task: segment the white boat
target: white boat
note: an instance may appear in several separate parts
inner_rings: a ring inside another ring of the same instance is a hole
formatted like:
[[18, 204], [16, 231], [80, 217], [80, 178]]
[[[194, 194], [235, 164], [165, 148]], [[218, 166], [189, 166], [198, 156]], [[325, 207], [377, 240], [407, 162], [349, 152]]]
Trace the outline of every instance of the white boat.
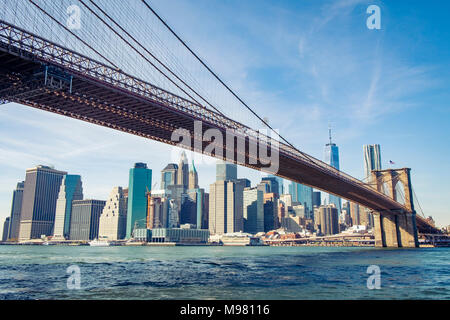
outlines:
[[95, 239], [89, 242], [90, 247], [91, 246], [102, 247], [110, 246], [110, 244], [107, 240], [103, 240]]

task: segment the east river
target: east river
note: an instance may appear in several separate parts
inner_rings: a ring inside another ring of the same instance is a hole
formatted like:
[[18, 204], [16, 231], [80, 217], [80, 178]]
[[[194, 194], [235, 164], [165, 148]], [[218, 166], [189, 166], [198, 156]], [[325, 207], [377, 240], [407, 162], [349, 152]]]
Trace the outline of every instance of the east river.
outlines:
[[450, 248], [390, 249], [330, 247], [122, 247], [19, 246], [0, 246], [0, 299], [450, 299]]

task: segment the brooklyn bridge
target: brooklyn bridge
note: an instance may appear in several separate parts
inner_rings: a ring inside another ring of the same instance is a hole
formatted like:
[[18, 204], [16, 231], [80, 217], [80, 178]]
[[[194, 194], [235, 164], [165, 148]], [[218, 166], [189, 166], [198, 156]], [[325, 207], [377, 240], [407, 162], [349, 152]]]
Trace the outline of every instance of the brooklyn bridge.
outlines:
[[[189, 134], [193, 143], [181, 147], [218, 158], [233, 155], [225, 159], [253, 169], [275, 174], [279, 176], [349, 200], [371, 210], [375, 218], [375, 245], [382, 247], [418, 247], [418, 233], [434, 233], [439, 231], [416, 213], [411, 180], [411, 169], [405, 168], [373, 171], [370, 181], [361, 181], [301, 151], [272, 129], [266, 121], [257, 115], [257, 106], [249, 107], [166, 23], [145, 0], [135, 2], [133, 6], [107, 1], [72, 1], [83, 14], [79, 28], [73, 28], [67, 9], [73, 4], [68, 1], [3, 1], [0, 16], [0, 103], [13, 102], [147, 138], [171, 145], [179, 145], [172, 133], [181, 128]], [[227, 106], [228, 99], [214, 99], [189, 75], [186, 55], [201, 68], [236, 101], [232, 106]], [[279, 154], [279, 163], [277, 172], [272, 172], [260, 154], [252, 152], [254, 144], [269, 148], [277, 145]], [[225, 135], [230, 132], [246, 143], [239, 145], [233, 141], [207, 141], [203, 136], [212, 129]], [[271, 134], [263, 134], [247, 122], [250, 117], [265, 125]], [[156, 33], [151, 44], [137, 30], [146, 30], [151, 34]], [[399, 186], [404, 197], [403, 202], [398, 199]], [[199, 133], [195, 126], [199, 121], [202, 125]], [[171, 43], [178, 48], [172, 51]]]

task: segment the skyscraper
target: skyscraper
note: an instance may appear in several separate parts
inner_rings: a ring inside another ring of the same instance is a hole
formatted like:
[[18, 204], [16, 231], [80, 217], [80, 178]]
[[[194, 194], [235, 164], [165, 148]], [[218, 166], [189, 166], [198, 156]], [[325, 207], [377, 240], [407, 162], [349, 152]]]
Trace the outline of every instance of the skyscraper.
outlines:
[[317, 191], [314, 191], [313, 194], [313, 201], [312, 203], [313, 207], [315, 206], [319, 207], [321, 204], [321, 192]]
[[256, 188], [250, 188], [246, 187], [243, 192], [243, 210], [244, 228], [244, 232], [254, 234], [264, 231], [264, 192]]
[[[331, 128], [329, 128], [329, 141], [330, 142], [325, 145], [325, 153], [324, 157], [327, 164], [339, 170], [339, 150], [338, 146], [334, 143], [332, 141], [331, 132]], [[340, 214], [341, 206], [341, 198], [331, 194], [325, 194], [325, 198], [324, 203], [327, 204], [333, 204], [335, 205], [337, 210], [338, 210], [338, 214]]]
[[147, 224], [147, 229], [162, 228], [167, 228], [169, 221], [169, 200], [164, 190], [160, 190], [158, 191], [153, 191], [149, 199], [148, 209]]
[[347, 201], [343, 204], [343, 206], [340, 217], [340, 221], [348, 227], [352, 225], [351, 212], [350, 203], [351, 202]]
[[[198, 207], [197, 214], [198, 220], [201, 214], [201, 229], [205, 229], [207, 230], [209, 226], [209, 193], [205, 192], [202, 196], [202, 203], [199, 202], [197, 203]], [[201, 206], [201, 212], [199, 211]], [[197, 228], [199, 228], [198, 225]]]
[[209, 194], [205, 192], [204, 188], [197, 188], [193, 189], [189, 189], [187, 192], [187, 197], [184, 202], [182, 208], [182, 212], [180, 216], [180, 223], [183, 224], [189, 223], [187, 224], [195, 225], [197, 229], [208, 229], [208, 225], [209, 199]]
[[290, 194], [284, 194], [280, 195], [280, 202], [282, 202], [285, 207], [286, 213], [292, 205], [293, 200], [292, 199], [292, 195]]
[[236, 180], [237, 178], [237, 168], [236, 164], [229, 163], [219, 160], [216, 165], [216, 181], [221, 181]]
[[356, 203], [352, 202], [351, 201], [349, 206], [350, 208], [350, 212], [352, 223], [352, 225], [361, 225], [361, 214], [360, 205]]
[[269, 193], [265, 193], [263, 196], [264, 206], [263, 204], [264, 212], [264, 231], [267, 232], [271, 230], [277, 229], [279, 228], [278, 221], [278, 195], [275, 193], [271, 192]]
[[[278, 191], [275, 190], [271, 191], [280, 194], [278, 195], [284, 194], [284, 179], [280, 177], [271, 174], [267, 176], [269, 177], [268, 178], [277, 180], [278, 186]], [[264, 181], [264, 178], [263, 179]]]
[[274, 176], [270, 176], [266, 177], [263, 177], [261, 183], [265, 183], [269, 185], [269, 193], [274, 193], [278, 195], [280, 195], [280, 189], [279, 180]]
[[177, 164], [169, 163], [161, 172], [161, 189], [166, 189], [169, 187], [168, 186], [177, 184], [177, 178], [178, 166]]
[[211, 234], [223, 234], [227, 232], [226, 216], [227, 206], [227, 192], [227, 181], [223, 180], [220, 180], [210, 185], [210, 190], [209, 213], [209, 229]]
[[208, 229], [209, 198], [209, 194], [205, 192], [205, 190], [201, 188], [197, 188], [189, 191], [191, 197], [196, 197], [195, 205], [196, 207], [196, 219], [194, 224], [196, 225], [197, 229]]
[[[371, 170], [382, 170], [381, 156], [380, 145], [378, 144], [373, 145], [364, 145], [363, 147], [364, 159], [365, 181], [369, 183], [371, 176]], [[360, 212], [361, 220], [361, 224], [366, 225], [369, 227], [373, 227], [373, 223], [374, 219], [373, 214], [368, 208], [361, 208]]]
[[209, 229], [212, 234], [222, 234], [243, 231], [244, 226], [243, 213], [243, 189], [249, 185], [249, 179], [237, 179], [237, 166], [223, 161], [218, 161], [216, 165], [216, 182], [210, 185], [209, 206]]
[[243, 231], [243, 184], [235, 181], [228, 181], [220, 180], [210, 185], [209, 210], [209, 229], [212, 234], [222, 234]]
[[132, 237], [132, 233], [136, 225], [138, 227], [144, 227], [147, 219], [147, 192], [151, 191], [152, 175], [152, 170], [147, 168], [146, 163], [136, 163], [134, 168], [130, 169], [129, 177], [128, 200], [127, 221], [126, 238], [128, 239]]
[[198, 174], [196, 169], [194, 165], [194, 161], [192, 161], [192, 164], [189, 171], [189, 182], [188, 189], [190, 189], [190, 190], [199, 188], [198, 183]]
[[59, 171], [47, 166], [38, 165], [37, 167], [26, 170], [26, 177], [24, 185], [24, 190], [22, 203], [19, 236], [19, 240], [27, 240], [39, 238], [43, 235], [47, 236], [52, 235], [55, 218], [56, 204], [62, 179], [68, 172]]
[[179, 221], [179, 209], [178, 209], [176, 201], [173, 199], [169, 198], [168, 205], [168, 228], [178, 228], [180, 224]]
[[235, 181], [228, 181], [227, 184], [226, 199], [227, 203], [226, 218], [227, 227], [226, 232], [231, 233], [243, 231], [243, 191], [244, 187], [243, 184]]
[[103, 210], [100, 216], [99, 223], [99, 238], [106, 238], [109, 240], [119, 240], [125, 238], [126, 234], [127, 210], [127, 199], [125, 196], [124, 191], [122, 187], [114, 187], [112, 190]]
[[379, 144], [375, 144], [373, 145], [364, 145], [363, 147], [364, 161], [364, 166], [366, 182], [367, 182], [371, 175], [371, 171], [374, 170], [382, 170], [380, 145]]
[[19, 231], [21, 211], [23, 197], [24, 185], [24, 181], [17, 183], [16, 190], [14, 190], [13, 194], [10, 219], [9, 228], [8, 240], [13, 241], [17, 241], [19, 237]]
[[[183, 185], [174, 184], [176, 185], [171, 185], [167, 187], [167, 190], [170, 195], [170, 199], [172, 199], [173, 206], [171, 207], [172, 221], [176, 221], [180, 224], [184, 223], [186, 215], [185, 216], [186, 210], [190, 211], [191, 207], [191, 203], [187, 203], [189, 197], [186, 193], [186, 190]], [[177, 211], [175, 218], [175, 210]], [[190, 213], [187, 214], [190, 216]]]
[[69, 235], [70, 228], [70, 224], [72, 205], [73, 200], [83, 200], [83, 191], [82, 187], [81, 176], [77, 175], [65, 175], [62, 180], [59, 192], [56, 206], [55, 221], [54, 229], [53, 234], [53, 239], [67, 239]]
[[185, 195], [181, 210], [180, 217], [180, 224], [185, 224], [196, 225], [197, 223], [197, 211], [198, 189], [192, 189], [187, 191], [186, 195]]
[[307, 218], [312, 218], [313, 214], [313, 191], [312, 187], [306, 186], [298, 183], [292, 182], [289, 185], [289, 194], [291, 194], [292, 198], [292, 202], [296, 202], [302, 204], [305, 208], [306, 219]]
[[287, 211], [284, 202], [283, 202], [279, 200], [278, 203], [278, 213], [277, 211], [278, 217], [278, 222], [280, 226], [283, 226], [283, 221], [287, 215], [286, 212]]
[[316, 223], [320, 226], [320, 230], [322, 235], [330, 235], [339, 233], [339, 215], [337, 209], [333, 204], [329, 204], [331, 205], [322, 206], [318, 208], [319, 212], [319, 217]]
[[99, 226], [99, 222], [100, 216], [105, 206], [106, 202], [101, 200], [96, 200], [89, 199], [85, 200], [72, 200], [72, 214], [70, 226], [70, 231], [69, 236], [70, 240], [92, 240], [98, 238]]
[[2, 240], [3, 242], [7, 241], [9, 237], [9, 233], [10, 217], [7, 217], [4, 222], [3, 227]]
[[189, 169], [188, 160], [185, 152], [183, 151], [181, 155], [180, 161], [178, 166], [177, 179], [177, 184], [179, 185], [183, 185], [184, 189], [188, 189], [189, 183]]
[[251, 187], [251, 181], [248, 179], [244, 178], [240, 178], [235, 180], [237, 183], [241, 184], [243, 189], [246, 188]]

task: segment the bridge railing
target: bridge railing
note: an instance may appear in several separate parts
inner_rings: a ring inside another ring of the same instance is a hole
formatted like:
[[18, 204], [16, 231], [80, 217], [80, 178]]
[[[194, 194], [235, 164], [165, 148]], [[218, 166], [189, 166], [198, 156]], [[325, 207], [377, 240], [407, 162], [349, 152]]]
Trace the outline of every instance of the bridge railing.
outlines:
[[[16, 54], [22, 54], [26, 52], [45, 63], [51, 63], [97, 81], [99, 80], [115, 88], [120, 88], [143, 97], [157, 102], [162, 106], [187, 113], [201, 121], [205, 121], [225, 130], [231, 130], [239, 134], [244, 133], [256, 141], [271, 145], [274, 139], [258, 131], [198, 104], [153, 85], [146, 81], [139, 79], [120, 70], [78, 53], [4, 21], [0, 19], [0, 41], [7, 50]], [[377, 191], [361, 181], [317, 159], [295, 149], [283, 142], [277, 140], [280, 153], [302, 162], [307, 165], [359, 187], [378, 196], [382, 196], [391, 201], [395, 207], [402, 206], [389, 197]]]

